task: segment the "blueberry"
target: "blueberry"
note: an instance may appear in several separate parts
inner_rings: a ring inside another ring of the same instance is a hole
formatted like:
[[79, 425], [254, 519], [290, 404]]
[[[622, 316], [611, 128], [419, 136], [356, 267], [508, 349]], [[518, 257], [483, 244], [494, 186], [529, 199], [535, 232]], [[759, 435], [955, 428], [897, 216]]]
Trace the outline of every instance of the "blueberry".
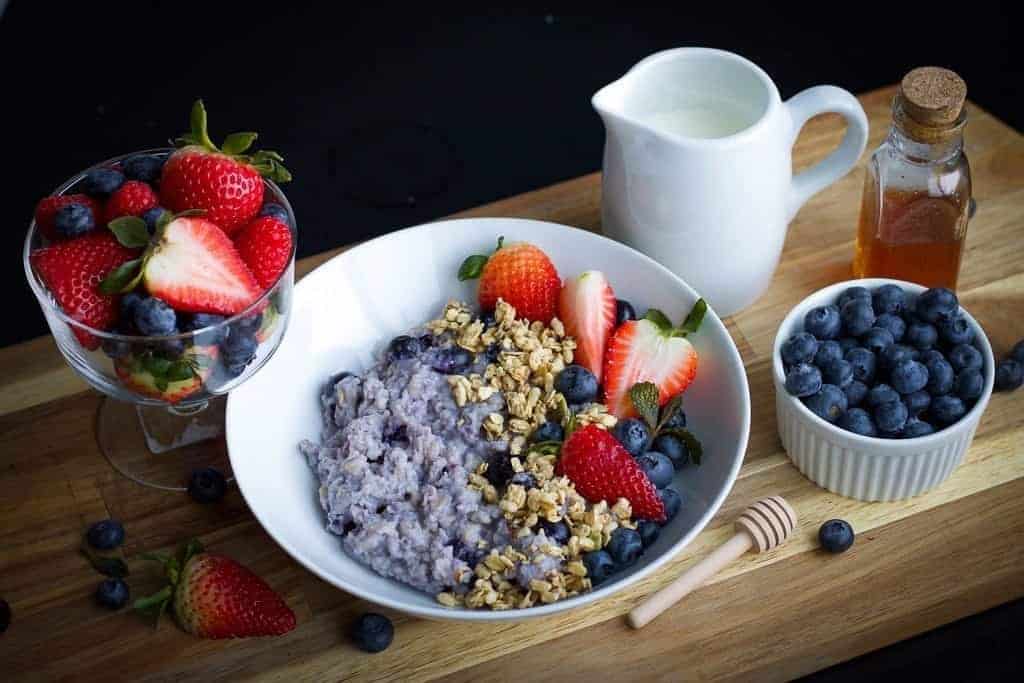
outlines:
[[581, 365], [570, 365], [560, 372], [555, 381], [554, 388], [565, 396], [567, 403], [574, 404], [582, 404], [591, 402], [596, 399], [598, 391], [598, 381], [592, 372]]
[[204, 328], [212, 327], [213, 329], [194, 335], [195, 343], [201, 345], [216, 345], [222, 343], [226, 338], [229, 332], [228, 327], [222, 324], [226, 318], [220, 315], [205, 313], [196, 313], [186, 319], [182, 327], [182, 332], [195, 332]]
[[915, 417], [927, 410], [931, 402], [931, 396], [927, 391], [919, 390], [906, 395], [903, 400], [907, 407], [910, 417]]
[[939, 396], [934, 398], [929, 409], [929, 414], [933, 420], [941, 424], [952, 424], [961, 418], [966, 412], [966, 408], [963, 402], [960, 398], [949, 395]]
[[880, 383], [870, 389], [866, 399], [866, 403], [869, 408], [875, 408], [883, 403], [902, 400], [900, 396], [889, 384]]
[[225, 365], [244, 368], [255, 358], [258, 343], [254, 333], [242, 328], [231, 328], [220, 347]]
[[1024, 364], [1024, 338], [1016, 343], [1010, 352], [1008, 357], [1011, 359]]
[[141, 181], [150, 184], [154, 184], [159, 180], [166, 158], [162, 156], [140, 154], [131, 157], [125, 160], [122, 164], [122, 168], [124, 175], [127, 179]]
[[[470, 366], [473, 359], [470, 352], [460, 347], [451, 347], [437, 350], [433, 355], [430, 364], [433, 369], [440, 373], [448, 375], [456, 374], [460, 373]], [[421, 348], [423, 345], [422, 339], [420, 340]]]
[[844, 304], [840, 310], [840, 314], [844, 330], [848, 336], [859, 336], [863, 334], [874, 325], [876, 316], [873, 309], [871, 303], [860, 299], [855, 299]]
[[900, 316], [890, 313], [884, 313], [876, 318], [874, 326], [879, 328], [886, 329], [892, 334], [895, 342], [899, 342], [904, 338], [907, 327], [906, 323]]
[[934, 325], [924, 322], [913, 322], [908, 325], [904, 338], [906, 343], [923, 351], [931, 348], [937, 343], [938, 337], [938, 331]]
[[613, 434], [631, 455], [638, 456], [645, 451], [647, 446], [650, 435], [648, 428], [645, 423], [638, 419], [634, 418], [618, 421], [612, 430]]
[[106, 168], [97, 168], [89, 171], [85, 174], [82, 185], [84, 193], [92, 197], [99, 198], [105, 198], [121, 187], [125, 180], [125, 176], [121, 172], [114, 169]]
[[868, 393], [868, 388], [866, 384], [856, 379], [842, 389], [847, 397], [847, 403], [848, 407], [860, 405], [864, 400]]
[[641, 469], [656, 488], [663, 488], [669, 486], [672, 482], [674, 474], [674, 467], [672, 461], [665, 455], [656, 451], [649, 451], [637, 457], [637, 462]]
[[139, 293], [132, 291], [121, 296], [119, 307], [122, 321], [133, 321], [137, 306], [142, 302], [145, 297]]
[[0, 634], [4, 633], [8, 628], [10, 624], [12, 615], [9, 603], [5, 599], [0, 599]]
[[873, 383], [876, 373], [877, 360], [874, 353], [866, 348], [860, 347], [855, 347], [846, 352], [844, 359], [852, 366], [854, 380], [869, 384]]
[[904, 291], [900, 286], [893, 284], [886, 284], [875, 290], [872, 297], [872, 303], [876, 315], [881, 315], [886, 313], [897, 314], [901, 313], [906, 307], [906, 299]]
[[682, 506], [682, 500], [680, 495], [675, 489], [669, 488], [659, 489], [659, 495], [662, 501], [665, 511], [666, 518], [664, 524], [670, 522], [678, 513]]
[[854, 300], [863, 300], [870, 303], [872, 299], [872, 294], [866, 287], [860, 286], [852, 286], [843, 291], [839, 298], [837, 303], [840, 308], [848, 302]]
[[616, 326], [620, 325], [624, 322], [629, 321], [636, 320], [636, 313], [634, 308], [628, 301], [621, 299], [616, 299]]
[[350, 636], [354, 645], [359, 649], [369, 653], [378, 653], [388, 648], [394, 639], [394, 627], [391, 620], [386, 616], [375, 613], [364, 613], [353, 624], [350, 631]]
[[288, 213], [284, 206], [275, 202], [268, 202], [261, 207], [258, 216], [271, 216], [286, 224], [290, 224]]
[[924, 388], [929, 383], [929, 373], [925, 366], [919, 362], [907, 359], [900, 361], [891, 368], [890, 375], [890, 385], [901, 394], [911, 394]]
[[804, 317], [804, 330], [820, 340], [838, 339], [842, 325], [839, 310], [836, 305], [828, 305], [812, 308]]
[[[401, 444], [408, 444], [408, 428], [406, 424], [398, 424], [397, 426], [389, 427], [384, 433], [384, 439], [386, 443], [390, 445]], [[330, 385], [334, 386], [335, 382]]]
[[687, 422], [685, 413], [682, 409], [677, 409], [664, 424], [664, 429], [679, 429], [686, 428]]
[[123, 543], [125, 536], [125, 531], [121, 522], [115, 519], [105, 519], [91, 525], [87, 531], [86, 535], [86, 539], [89, 545], [94, 548], [100, 550], [110, 550], [118, 547]]
[[829, 340], [819, 343], [817, 353], [814, 354], [813, 362], [819, 369], [823, 369], [829, 362], [842, 359], [843, 353], [841, 346], [838, 341]]
[[[480, 317], [481, 322], [484, 324], [485, 328], [490, 328], [496, 325], [495, 311], [490, 310], [484, 312]], [[495, 353], [495, 359], [498, 355]]]
[[219, 470], [212, 468], [202, 468], [193, 470], [189, 478], [187, 489], [189, 495], [196, 502], [204, 504], [219, 502], [226, 495], [227, 483], [225, 477]]
[[162, 300], [155, 297], [143, 298], [134, 308], [134, 324], [141, 334], [148, 336], [161, 336], [175, 334], [177, 330], [177, 322], [175, 310]]
[[[131, 342], [112, 339], [104, 339], [101, 344], [103, 352], [109, 357], [115, 359], [125, 358], [131, 354], [133, 350], [133, 346]], [[112, 331], [117, 334], [124, 334], [116, 329]]]
[[934, 288], [925, 291], [918, 297], [915, 310], [917, 314], [923, 321], [934, 324], [940, 321], [954, 317], [959, 309], [959, 303], [955, 294], [951, 290], [944, 288]]
[[537, 427], [531, 435], [531, 441], [538, 442], [554, 441], [559, 442], [564, 440], [564, 431], [562, 425], [556, 422], [550, 421], [546, 421]]
[[839, 359], [830, 362], [822, 368], [821, 375], [824, 382], [830, 384], [843, 388], [853, 381], [854, 377], [854, 372], [853, 365], [849, 362], [843, 359]]
[[639, 533], [643, 547], [646, 548], [656, 542], [660, 532], [660, 526], [656, 523], [649, 520], [640, 520], [637, 524], [637, 532]]
[[995, 389], [999, 391], [1012, 391], [1020, 387], [1024, 381], [1024, 364], [1010, 358], [1008, 358], [999, 362], [996, 367], [995, 374]]
[[970, 344], [962, 344], [952, 348], [947, 355], [948, 362], [956, 372], [960, 372], [966, 369], [982, 369], [983, 365], [983, 358], [979, 350]]
[[866, 410], [854, 407], [849, 409], [840, 416], [837, 425], [843, 429], [864, 436], [872, 437], [877, 435], [877, 431], [870, 415]]
[[909, 418], [900, 435], [901, 438], [915, 438], [934, 433], [934, 427], [929, 423], [914, 417]]
[[129, 601], [129, 590], [127, 585], [121, 578], [108, 578], [101, 582], [98, 586], [95, 593], [95, 600], [99, 605], [112, 610], [117, 610], [124, 606]]
[[780, 354], [784, 363], [788, 365], [795, 365], [801, 363], [807, 363], [811, 362], [819, 348], [819, 343], [814, 336], [806, 332], [801, 332], [793, 335], [783, 343], [780, 349]]
[[851, 349], [860, 345], [857, 339], [850, 337], [843, 337], [838, 340], [843, 356]]
[[957, 315], [953, 317], [941, 320], [936, 325], [940, 338], [946, 343], [951, 346], [963, 344], [968, 344], [974, 339], [974, 331], [967, 319], [962, 315]]
[[419, 340], [421, 350], [425, 350], [433, 347], [434, 343], [434, 337], [430, 334], [425, 334], [418, 337], [418, 342]]
[[802, 397], [811, 396], [821, 390], [823, 380], [821, 371], [815, 366], [806, 363], [802, 363], [792, 367], [786, 375], [785, 386], [788, 393], [793, 396]]
[[495, 451], [487, 458], [487, 467], [484, 473], [485, 477], [490, 484], [498, 488], [503, 487], [507, 484], [515, 472], [507, 454]]
[[982, 396], [984, 389], [984, 378], [979, 369], [967, 369], [957, 375], [953, 387], [953, 393], [962, 400], [966, 402], [976, 400]]
[[516, 472], [509, 480], [509, 485], [514, 484], [520, 486], [525, 490], [529, 490], [538, 486], [535, 478], [530, 472]]
[[917, 360], [920, 354], [917, 350], [911, 347], [900, 344], [892, 344], [883, 351], [879, 359], [880, 365], [883, 370], [890, 371], [903, 361], [912, 360]]
[[547, 538], [552, 541], [560, 545], [564, 545], [568, 543], [571, 536], [570, 528], [567, 523], [563, 521], [551, 522], [546, 519], [540, 519], [539, 524], [540, 529], [544, 531]]
[[71, 203], [59, 208], [54, 215], [54, 227], [57, 234], [66, 238], [72, 238], [80, 236], [93, 230], [96, 226], [96, 220], [91, 209], [83, 204]]
[[399, 360], [412, 358], [418, 355], [421, 350], [421, 343], [417, 338], [406, 335], [401, 335], [391, 340], [388, 348], [388, 352], [392, 360]]
[[633, 565], [643, 551], [642, 539], [636, 530], [618, 526], [612, 533], [606, 548], [608, 553], [619, 569]]
[[873, 416], [877, 427], [879, 431], [888, 434], [897, 434], [902, 430], [909, 416], [909, 412], [906, 405], [901, 401], [889, 401], [879, 405], [874, 408]]
[[687, 444], [683, 441], [675, 436], [670, 434], [661, 434], [653, 441], [651, 449], [663, 454], [671, 461], [676, 470], [681, 469], [689, 460], [690, 455]]
[[946, 361], [945, 355], [940, 351], [936, 349], [930, 349], [922, 352], [918, 360], [927, 366], [932, 363], [939, 361]]
[[836, 422], [841, 414], [847, 410], [848, 406], [846, 396], [842, 389], [834, 385], [828, 384], [823, 384], [820, 391], [804, 399], [805, 405], [814, 413], [823, 419], [831, 423]]
[[180, 339], [170, 339], [161, 342], [154, 347], [155, 351], [164, 358], [171, 360], [175, 360], [181, 358], [185, 352], [186, 345], [184, 341]]
[[151, 236], [155, 234], [158, 221], [167, 211], [161, 207], [157, 206], [146, 210], [141, 216], [142, 220], [146, 223], [147, 231]]
[[860, 341], [862, 346], [877, 355], [885, 351], [885, 349], [895, 343], [893, 336], [888, 330], [881, 328], [872, 328], [863, 335]]
[[818, 537], [822, 548], [826, 551], [832, 553], [841, 553], [847, 550], [853, 545], [855, 538], [854, 531], [852, 527], [847, 521], [838, 519], [833, 519], [827, 521], [820, 526]]
[[615, 564], [610, 554], [604, 550], [595, 550], [587, 553], [583, 555], [582, 561], [587, 571], [587, 576], [591, 581], [592, 586], [596, 586], [605, 581], [615, 571]]

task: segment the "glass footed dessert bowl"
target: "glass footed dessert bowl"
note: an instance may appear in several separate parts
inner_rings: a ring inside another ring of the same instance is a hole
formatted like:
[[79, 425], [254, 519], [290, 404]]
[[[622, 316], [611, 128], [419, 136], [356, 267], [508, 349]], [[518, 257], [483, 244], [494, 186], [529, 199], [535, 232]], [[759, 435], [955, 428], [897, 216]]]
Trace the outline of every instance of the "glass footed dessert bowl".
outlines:
[[[52, 193], [51, 197], [82, 196], [84, 203], [104, 214], [89, 231], [68, 238], [43, 228], [36, 219], [31, 222], [24, 245], [23, 262], [26, 278], [40, 305], [59, 351], [79, 376], [105, 396], [97, 412], [95, 427], [99, 449], [117, 471], [138, 483], [156, 488], [185, 491], [190, 472], [210, 466], [231, 478], [223, 437], [225, 395], [253, 376], [274, 354], [288, 325], [294, 277], [296, 224], [293, 210], [281, 189], [271, 180], [263, 177], [263, 204], [258, 216], [274, 215], [288, 224], [291, 239], [286, 265], [253, 301], [231, 315], [174, 310], [173, 334], [142, 334], [134, 323], [131, 308], [150, 296], [141, 277], [132, 292], [112, 294], [114, 320], [103, 327], [87, 324], [88, 314], [68, 314], [43, 274], [53, 270], [41, 266], [40, 250], [88, 238], [103, 242], [109, 229], [106, 218], [112, 198], [84, 200], [89, 173], [101, 169], [122, 170], [127, 160], [151, 156], [161, 165], [175, 150], [162, 147], [108, 159], [69, 178]], [[91, 252], [67, 258], [68, 268], [87, 267], [106, 258]], [[68, 276], [73, 297], [79, 287], [90, 289], [87, 274], [73, 272]], [[145, 247], [138, 246], [119, 259], [145, 258]], [[179, 218], [202, 217], [202, 211], [178, 213]], [[172, 309], [159, 305], [155, 317]], [[160, 237], [149, 228], [151, 244]]]

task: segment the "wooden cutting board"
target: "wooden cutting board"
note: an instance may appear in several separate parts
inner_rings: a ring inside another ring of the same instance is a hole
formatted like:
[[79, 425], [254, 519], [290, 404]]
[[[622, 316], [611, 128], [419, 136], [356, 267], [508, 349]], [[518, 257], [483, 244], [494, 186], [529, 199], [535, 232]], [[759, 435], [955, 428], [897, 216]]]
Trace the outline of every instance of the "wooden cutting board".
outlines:
[[[725, 678], [781, 680], [804, 674], [1024, 595], [1024, 391], [993, 396], [965, 463], [938, 490], [906, 502], [868, 504], [842, 498], [810, 484], [787, 460], [776, 433], [769, 357], [775, 329], [789, 308], [813, 290], [848, 276], [863, 173], [862, 167], [810, 201], [794, 220], [773, 285], [757, 304], [728, 322], [746, 364], [753, 402], [751, 443], [738, 481], [716, 519], [671, 564], [642, 583], [594, 605], [543, 620], [497, 625], [428, 622], [395, 615], [396, 641], [383, 655], [365, 655], [346, 643], [346, 629], [356, 615], [373, 607], [328, 585], [299, 566], [261, 530], [236, 490], [216, 506], [195, 506], [186, 498], [141, 488], [113, 473], [96, 448], [91, 425], [99, 399], [63, 363], [49, 337], [0, 350], [0, 594], [12, 604], [14, 620], [0, 640], [0, 670], [4, 679], [170, 680], [255, 677], [293, 681], [359, 678], [366, 680], [589, 680]], [[92, 593], [99, 578], [75, 551], [87, 524], [110, 515], [124, 520], [129, 533], [124, 549], [135, 596], [157, 586], [150, 567], [137, 556], [198, 534], [210, 548], [237, 557], [281, 591], [298, 615], [299, 627], [286, 637], [232, 642], [199, 641], [179, 631], [168, 620], [156, 631], [128, 614], [111, 614], [92, 605]], [[999, 355], [1024, 333], [1024, 137], [972, 104], [966, 136], [979, 209], [970, 227], [961, 281], [962, 302], [982, 323]], [[753, 499], [781, 493], [797, 508], [803, 524], [790, 543], [771, 553], [747, 556], [639, 633], [628, 630], [621, 616], [641, 597], [663, 585], [728, 535], [733, 517]], [[599, 231], [600, 177], [594, 174], [458, 214], [538, 218]], [[793, 153], [798, 168], [817, 160], [838, 143], [842, 131], [836, 117], [822, 117], [806, 126]], [[816, 548], [816, 527], [832, 516], [848, 519], [859, 533], [855, 546], [843, 556], [827, 556]], [[861, 96], [871, 124], [870, 150], [887, 134], [892, 87]], [[303, 260], [299, 269], [303, 274], [340, 250]]]

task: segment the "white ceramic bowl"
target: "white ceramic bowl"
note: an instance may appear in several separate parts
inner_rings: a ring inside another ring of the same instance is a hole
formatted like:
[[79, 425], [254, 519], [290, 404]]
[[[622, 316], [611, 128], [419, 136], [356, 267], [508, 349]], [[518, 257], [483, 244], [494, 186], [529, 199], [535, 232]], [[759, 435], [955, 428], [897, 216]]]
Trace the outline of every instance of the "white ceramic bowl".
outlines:
[[787, 454], [802, 473], [820, 486], [845, 496], [866, 501], [888, 501], [908, 498], [924, 493], [947, 479], [966, 453], [992, 392], [994, 379], [994, 359], [989, 342], [978, 322], [965, 309], [961, 309], [975, 331], [975, 344], [984, 358], [985, 391], [970, 411], [956, 423], [926, 436], [910, 439], [887, 439], [861, 436], [832, 425], [809, 410], [801, 401], [786, 391], [784, 370], [780, 352], [782, 344], [792, 335], [803, 330], [803, 320], [808, 311], [818, 306], [835, 303], [844, 289], [858, 284], [871, 290], [891, 282], [905, 288], [912, 302], [926, 288], [910, 282], [888, 279], [862, 279], [838, 283], [815, 292], [791, 310], [778, 330], [773, 349], [773, 371], [779, 434]]
[[703, 465], [685, 467], [674, 480], [684, 502], [681, 513], [661, 531], [658, 541], [629, 569], [598, 589], [569, 600], [522, 610], [492, 611], [445, 608], [434, 597], [378, 575], [343, 552], [339, 537], [326, 532], [315, 477], [296, 447], [302, 438], [317, 439], [322, 427], [318, 394], [327, 377], [342, 370], [362, 370], [392, 337], [435, 317], [449, 298], [475, 301], [475, 284], [457, 282], [457, 267], [467, 255], [492, 250], [498, 236], [535, 243], [550, 255], [563, 278], [592, 268], [605, 271], [618, 295], [641, 308], [658, 307], [675, 320], [682, 320], [699, 295], [664, 267], [628, 247], [589, 232], [550, 223], [513, 219], [465, 219], [424, 225], [399, 231], [360, 245], [323, 264], [295, 287], [290, 327], [278, 351], [261, 372], [230, 394], [227, 410], [227, 441], [234, 474], [248, 505], [269, 534], [300, 563], [325, 580], [357, 596], [400, 611], [429, 618], [493, 621], [538, 617], [575, 608], [605, 597], [653, 572], [681, 550], [711, 519], [734, 483], [748, 440], [750, 420], [749, 390], [740, 356], [721, 320], [710, 310], [698, 334], [691, 337], [700, 357], [698, 375], [684, 397], [689, 425], [704, 445]]

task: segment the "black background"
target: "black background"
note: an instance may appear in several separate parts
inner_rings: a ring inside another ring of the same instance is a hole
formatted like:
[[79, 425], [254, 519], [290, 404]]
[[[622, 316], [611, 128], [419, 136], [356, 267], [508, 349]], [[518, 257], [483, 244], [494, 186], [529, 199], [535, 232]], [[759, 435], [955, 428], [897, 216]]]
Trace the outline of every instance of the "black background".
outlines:
[[[1011, 21], [1007, 3], [759, 3], [754, 11], [740, 3], [671, 3], [665, 8], [636, 5], [570, 7], [555, 5], [458, 11], [430, 3], [372, 4], [360, 7], [292, 2], [61, 2], [13, 0], [0, 19], [0, 63], [3, 67], [4, 160], [0, 222], [6, 259], [0, 283], [7, 294], [9, 323], [0, 327], [0, 346], [45, 334], [45, 323], [25, 282], [20, 259], [25, 230], [36, 201], [77, 170], [113, 155], [159, 145], [186, 129], [191, 100], [204, 97], [214, 139], [239, 129], [260, 131], [259, 145], [282, 152], [296, 179], [286, 190], [298, 217], [300, 255], [307, 255], [599, 169], [604, 131], [589, 102], [591, 95], [649, 53], [682, 45], [712, 46], [739, 52], [762, 66], [775, 80], [784, 99], [815, 83], [832, 83], [857, 93], [892, 83], [913, 66], [932, 64], [954, 68], [967, 80], [970, 98], [1018, 129], [1023, 128], [1020, 22]], [[821, 674], [823, 680], [935, 670], [950, 675], [965, 658], [997, 668], [1021, 664], [1008, 634], [1023, 622], [1020, 606], [1010, 606]]]

